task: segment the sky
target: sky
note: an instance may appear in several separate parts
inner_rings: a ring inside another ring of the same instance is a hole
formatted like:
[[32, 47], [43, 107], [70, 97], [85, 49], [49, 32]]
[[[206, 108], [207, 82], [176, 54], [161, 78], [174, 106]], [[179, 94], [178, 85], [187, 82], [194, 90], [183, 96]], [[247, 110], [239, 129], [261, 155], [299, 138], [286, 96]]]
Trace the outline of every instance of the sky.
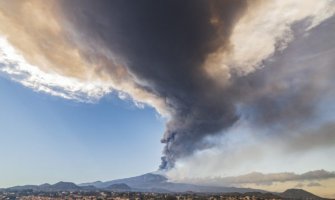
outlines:
[[[52, 0], [47, 3], [41, 0], [13, 1], [0, 0], [0, 90], [1, 118], [0, 131], [1, 141], [0, 154], [6, 164], [0, 167], [0, 186], [53, 182], [64, 180], [79, 182], [120, 178], [158, 170], [173, 180], [217, 184], [222, 183], [232, 186], [259, 187], [278, 191], [294, 186], [314, 191], [324, 196], [334, 196], [330, 189], [334, 186], [335, 161], [331, 158], [335, 151], [335, 92], [334, 88], [335, 38], [335, 2], [331, 0], [316, 1], [284, 0], [267, 1], [263, 0], [162, 1], [148, 0], [135, 2], [124, 0], [102, 1], [78, 0]], [[254, 182], [236, 181], [257, 171]], [[277, 180], [274, 176], [286, 177], [289, 171], [291, 179]], [[258, 176], [265, 176], [267, 181], [257, 182]], [[214, 181], [213, 177], [218, 177], [220, 181]]]
[[157, 170], [157, 162], [160, 158], [161, 154], [160, 134], [163, 130], [163, 121], [152, 108], [137, 109], [131, 102], [121, 101], [113, 95], [106, 96], [97, 103], [86, 104], [70, 101], [40, 93], [35, 92], [7, 79], [2, 77], [0, 81], [1, 98], [0, 103], [0, 115], [1, 127], [0, 136], [1, 178], [0, 187], [6, 187], [25, 184], [40, 184], [46, 182], [55, 183], [61, 180], [79, 183], [95, 180], [103, 181], [137, 175]]

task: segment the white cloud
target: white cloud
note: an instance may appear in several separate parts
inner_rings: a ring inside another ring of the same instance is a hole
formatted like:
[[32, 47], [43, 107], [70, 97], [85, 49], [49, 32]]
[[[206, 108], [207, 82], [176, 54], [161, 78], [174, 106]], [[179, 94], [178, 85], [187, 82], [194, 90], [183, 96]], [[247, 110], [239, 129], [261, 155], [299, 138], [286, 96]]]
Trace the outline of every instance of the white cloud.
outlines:
[[103, 96], [113, 91], [112, 86], [110, 83], [99, 80], [79, 80], [78, 78], [74, 78], [61, 75], [54, 72], [46, 72], [41, 70], [38, 66], [32, 65], [27, 62], [24, 57], [17, 52], [5, 38], [0, 37], [0, 71], [5, 74], [9, 76], [11, 79], [16, 81], [27, 87], [34, 89], [36, 91], [44, 92], [52, 95], [61, 97], [66, 99], [70, 99], [78, 101], [89, 102], [95, 101], [99, 99]]
[[334, 15], [335, 11], [335, 1], [329, 0], [316, 1], [314, 0], [307, 0], [303, 1], [299, 0], [278, 0], [268, 1], [264, 0], [258, 1], [254, 1], [250, 0], [245, 14], [237, 22], [232, 32], [230, 39], [230, 46], [228, 51], [224, 48], [212, 54], [208, 57], [206, 68], [210, 74], [219, 79], [223, 79], [227, 77], [227, 73], [235, 72], [241, 76], [245, 75], [263, 67], [262, 62], [272, 56], [275, 52], [284, 50], [294, 38], [292, 25], [303, 20], [308, 20], [309, 24], [303, 28], [305, 32], [315, 27], [330, 17]]
[[311, 171], [302, 174], [298, 174], [291, 172], [267, 173], [268, 174], [258, 172], [254, 172], [238, 176], [218, 177], [195, 178], [187, 179], [177, 180], [177, 182], [183, 182], [203, 185], [222, 186], [240, 186], [246, 184], [253, 184], [261, 186], [270, 186], [274, 184], [290, 182], [298, 182], [299, 185], [294, 186], [300, 188], [306, 186], [301, 182], [308, 182], [307, 187], [319, 187], [323, 185], [314, 181], [320, 181], [327, 180], [335, 178], [335, 172], [332, 172], [324, 170], [315, 170]]

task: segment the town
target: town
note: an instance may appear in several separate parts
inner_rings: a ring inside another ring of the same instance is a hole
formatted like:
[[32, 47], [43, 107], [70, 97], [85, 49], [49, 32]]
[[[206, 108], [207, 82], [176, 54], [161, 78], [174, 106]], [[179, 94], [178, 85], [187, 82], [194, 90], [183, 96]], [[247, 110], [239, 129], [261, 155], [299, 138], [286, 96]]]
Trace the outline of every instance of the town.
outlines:
[[258, 193], [247, 193], [243, 194], [239, 193], [212, 194], [200, 193], [191, 193], [193, 192], [185, 193], [154, 193], [132, 192], [121, 192], [99, 191], [90, 192], [86, 191], [81, 191], [71, 192], [67, 191], [49, 192], [34, 191], [30, 190], [23, 191], [4, 191], [0, 192], [0, 200], [14, 200], [18, 199], [27, 200], [56, 200], [60, 199], [75, 200], [83, 199], [84, 200], [271, 200], [284, 199], [280, 197], [270, 193], [266, 194]]

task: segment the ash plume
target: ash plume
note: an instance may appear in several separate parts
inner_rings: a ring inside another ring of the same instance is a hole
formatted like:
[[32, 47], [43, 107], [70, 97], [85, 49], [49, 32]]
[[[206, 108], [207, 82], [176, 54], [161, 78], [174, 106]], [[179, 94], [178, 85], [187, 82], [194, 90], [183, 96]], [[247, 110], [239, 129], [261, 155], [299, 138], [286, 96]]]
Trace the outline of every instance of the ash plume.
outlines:
[[244, 1], [230, 0], [226, 1], [144, 1], [139, 3], [126, 1], [102, 1], [98, 2], [86, 1], [68, 1], [64, 2], [69, 19], [74, 19], [74, 24], [79, 30], [84, 29], [83, 33], [92, 40], [100, 41], [116, 54], [127, 59], [127, 68], [134, 77], [140, 81], [136, 82], [142, 89], [154, 94], [165, 101], [170, 115], [162, 141], [165, 145], [161, 169], [172, 167], [176, 159], [192, 154], [197, 149], [205, 148], [209, 145], [202, 140], [206, 135], [216, 134], [232, 125], [238, 118], [231, 97], [224, 91], [224, 87], [207, 75], [202, 66], [208, 54], [223, 46], [228, 49], [229, 36], [233, 25], [243, 11], [246, 5]]
[[[167, 1], [147, 0], [141, 1], [119, 0], [104, 0], [94, 1], [88, 0], [54, 1], [46, 6], [44, 1], [34, 0], [27, 2], [14, 0], [0, 2], [0, 34], [7, 36], [8, 43], [0, 39], [0, 55], [5, 58], [4, 67], [0, 65], [0, 70], [17, 76], [17, 80], [26, 86], [70, 99], [79, 99], [84, 96], [99, 98], [112, 90], [128, 95], [136, 102], [147, 104], [153, 107], [168, 119], [162, 141], [165, 145], [160, 169], [171, 169], [179, 159], [191, 156], [194, 152], [214, 147], [216, 143], [206, 139], [226, 132], [240, 120], [246, 120], [256, 128], [269, 129], [271, 133], [279, 134], [291, 128], [298, 129], [315, 117], [315, 109], [326, 91], [335, 94], [331, 88], [334, 71], [330, 63], [335, 63], [331, 56], [327, 56], [327, 60], [318, 60], [318, 68], [311, 66], [311, 62], [299, 61], [323, 51], [333, 53], [333, 36], [326, 35], [329, 41], [306, 46], [305, 38], [311, 33], [310, 40], [318, 41], [328, 33], [333, 33], [335, 6], [333, 1], [295, 0], [288, 1], [238, 0], [171, 0]], [[10, 42], [23, 56], [20, 62], [11, 60], [13, 52], [8, 47]], [[328, 30], [317, 31], [321, 23], [328, 23]]]
[[[163, 101], [169, 117], [162, 140], [165, 145], [160, 169], [172, 169], [177, 160], [191, 155], [196, 151], [212, 147], [214, 143], [206, 141], [206, 137], [222, 133], [238, 121], [241, 116], [249, 118], [254, 124], [268, 128], [272, 126], [278, 126], [285, 129], [290, 126], [299, 126], [302, 120], [306, 120], [313, 116], [314, 110], [317, 100], [317, 91], [321, 91], [315, 81], [323, 74], [313, 72], [305, 74], [309, 81], [296, 74], [287, 74], [289, 70], [286, 65], [278, 66], [262, 63], [269, 66], [262, 68], [261, 62], [285, 49], [294, 36], [294, 32], [304, 32], [323, 20], [314, 18], [312, 5], [302, 12], [291, 11], [294, 17], [273, 19], [260, 26], [258, 30], [261, 34], [268, 33], [269, 27], [276, 31], [275, 36], [264, 35], [264, 39], [248, 35], [249, 21], [254, 20], [256, 25], [263, 23], [263, 16], [273, 7], [279, 10], [275, 13], [286, 12], [293, 3], [287, 2], [279, 5], [263, 1], [239, 1], [234, 0], [212, 1], [159, 1], [149, 0], [140, 2], [120, 1], [103, 1], [95, 2], [85, 1], [64, 1], [63, 5], [65, 17], [81, 36], [89, 41], [95, 41], [95, 49], [100, 48], [106, 49], [126, 62], [125, 68], [138, 88], [157, 97]], [[251, 45], [255, 42], [271, 47], [265, 51], [255, 46], [255, 51], [259, 51], [259, 55], [254, 55], [250, 52], [243, 56], [237, 47]], [[108, 63], [104, 63], [104, 68], [111, 74], [115, 73]], [[240, 44], [240, 34], [245, 38], [249, 38], [245, 44]], [[329, 5], [320, 3], [320, 9]], [[289, 82], [295, 76], [296, 83]], [[98, 56], [90, 53], [91, 58]], [[295, 2], [297, 10], [300, 4]]]

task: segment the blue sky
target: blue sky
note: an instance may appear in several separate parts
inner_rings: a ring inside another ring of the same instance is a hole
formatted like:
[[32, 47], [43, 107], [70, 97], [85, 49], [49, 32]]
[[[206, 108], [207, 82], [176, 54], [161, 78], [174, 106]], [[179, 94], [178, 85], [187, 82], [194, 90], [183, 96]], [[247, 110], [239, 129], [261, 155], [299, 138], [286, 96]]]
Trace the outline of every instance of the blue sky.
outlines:
[[6, 187], [19, 184], [39, 184], [45, 182], [69, 181], [78, 182], [101, 180], [106, 180], [136, 175], [156, 170], [160, 161], [162, 145], [159, 143], [164, 126], [163, 119], [159, 118], [153, 109], [148, 107], [141, 109], [135, 107], [131, 101], [122, 101], [113, 95], [106, 96], [98, 102], [92, 104], [75, 102], [44, 94], [35, 92], [1, 76], [0, 83], [1, 96], [0, 101], [0, 156], [2, 160], [0, 167], [0, 187]]

